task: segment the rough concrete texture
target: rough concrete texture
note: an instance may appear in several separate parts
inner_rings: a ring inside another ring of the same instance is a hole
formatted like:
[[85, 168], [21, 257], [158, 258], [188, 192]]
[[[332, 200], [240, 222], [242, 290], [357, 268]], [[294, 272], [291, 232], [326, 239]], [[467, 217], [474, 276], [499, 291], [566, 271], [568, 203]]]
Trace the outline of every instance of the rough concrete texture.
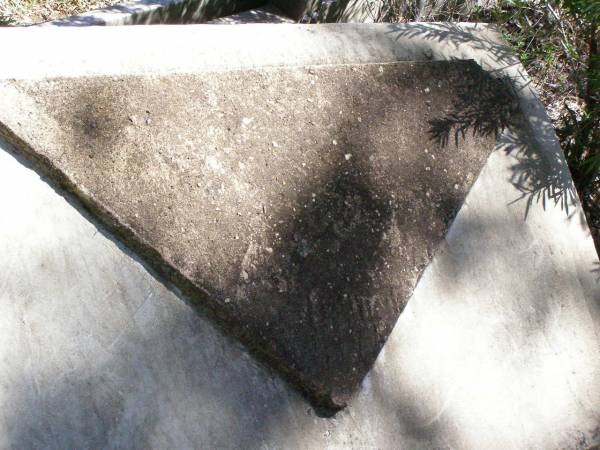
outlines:
[[334, 408], [344, 406], [374, 361], [422, 273], [448, 229], [504, 126], [508, 125], [516, 102], [502, 83], [491, 79], [474, 63], [465, 61], [332, 66], [204, 73], [196, 76], [61, 79], [9, 82], [0, 92], [14, 107], [0, 111], [0, 129], [27, 143], [28, 153], [80, 199], [159, 272], [211, 312], [244, 343], [300, 385], [314, 403]]
[[[330, 419], [317, 418], [304, 401], [166, 289], [103, 233], [21, 163], [2, 152], [0, 184], [3, 209], [0, 224], [2, 333], [0, 337], [0, 438], [2, 447], [216, 448], [587, 448], [598, 443], [600, 418], [600, 311], [597, 278], [598, 261], [551, 126], [522, 68], [487, 29], [470, 25], [303, 26], [173, 27], [70, 30], [0, 30], [0, 39], [15, 43], [4, 50], [6, 65], [0, 66], [0, 77], [40, 79], [49, 76], [159, 74], [283, 64], [293, 65], [413, 60], [475, 59], [485, 70], [509, 76], [515, 87], [530, 140], [510, 133], [503, 134], [376, 361], [349, 406]], [[134, 53], [115, 44], [126, 41], [147, 43]]]

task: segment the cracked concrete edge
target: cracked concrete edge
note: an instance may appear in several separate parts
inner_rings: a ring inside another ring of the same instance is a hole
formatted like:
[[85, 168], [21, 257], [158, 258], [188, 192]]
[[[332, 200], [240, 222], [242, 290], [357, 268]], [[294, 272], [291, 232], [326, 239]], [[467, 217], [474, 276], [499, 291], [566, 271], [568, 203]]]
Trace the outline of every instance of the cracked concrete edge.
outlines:
[[140, 25], [167, 24], [177, 24], [200, 23], [241, 12], [265, 4], [267, 0], [131, 0], [126, 2], [120, 3], [104, 8], [87, 12], [79, 15], [54, 20], [35, 25], [39, 27], [68, 27], [101, 26]]

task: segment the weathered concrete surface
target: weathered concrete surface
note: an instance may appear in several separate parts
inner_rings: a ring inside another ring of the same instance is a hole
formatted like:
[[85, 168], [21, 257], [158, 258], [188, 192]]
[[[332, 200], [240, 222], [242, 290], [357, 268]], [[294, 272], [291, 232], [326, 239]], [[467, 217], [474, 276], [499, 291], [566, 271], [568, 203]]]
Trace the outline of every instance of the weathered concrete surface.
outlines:
[[[16, 81], [0, 85], [0, 130], [27, 146], [27, 154], [70, 191], [159, 272], [217, 317], [222, 325], [302, 388], [316, 405], [343, 407], [371, 366], [496, 142], [496, 135], [510, 120], [514, 99], [475, 64], [467, 61], [332, 66], [204, 73], [200, 76], [98, 78]], [[456, 138], [451, 128], [466, 109], [482, 126]]]
[[[0, 66], [2, 78], [180, 72], [270, 64], [311, 64], [327, 62], [374, 62], [414, 59], [473, 58], [485, 68], [512, 76], [533, 141], [508, 153], [500, 148], [492, 154], [435, 258], [426, 271], [373, 368], [348, 408], [329, 419], [319, 419], [307, 411], [306, 403], [215, 330], [159, 284], [31, 172], [4, 154], [0, 163], [3, 213], [0, 217], [2, 333], [0, 347], [1, 446], [19, 448], [109, 447], [330, 448], [586, 448], [598, 443], [600, 366], [599, 350], [600, 320], [597, 279], [597, 258], [578, 205], [554, 135], [523, 71], [487, 31], [478, 27], [418, 24], [338, 27], [262, 26], [116, 29], [104, 34], [98, 29], [48, 33], [35, 30], [0, 31], [0, 37], [16, 44], [3, 50], [10, 64]], [[117, 43], [132, 40], [149, 44], [132, 53]], [[506, 134], [499, 142], [500, 147], [519, 140]], [[186, 43], [168, 51], [170, 42]], [[75, 56], [62, 51], [73, 47]], [[548, 201], [535, 202], [538, 194]]]

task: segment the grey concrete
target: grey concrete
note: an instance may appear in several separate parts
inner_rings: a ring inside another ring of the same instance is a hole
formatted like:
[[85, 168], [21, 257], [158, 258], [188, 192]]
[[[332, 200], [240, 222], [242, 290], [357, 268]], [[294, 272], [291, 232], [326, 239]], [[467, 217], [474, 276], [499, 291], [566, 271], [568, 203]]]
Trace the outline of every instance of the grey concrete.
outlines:
[[[488, 70], [511, 77], [528, 121], [529, 139], [503, 134], [436, 256], [425, 273], [372, 370], [348, 408], [330, 419], [316, 418], [303, 399], [253, 361], [165, 288], [31, 171], [5, 153], [1, 153], [0, 263], [3, 267], [0, 289], [2, 332], [0, 336], [0, 447], [12, 448], [110, 447], [115, 448], [351, 448], [586, 448], [599, 442], [600, 408], [600, 298], [597, 280], [598, 260], [552, 128], [522, 68], [489, 31], [480, 27], [413, 24], [313, 28], [293, 25], [255, 25], [232, 27], [117, 28], [106, 34], [97, 29], [63, 30], [0, 30], [0, 41], [10, 40], [0, 78], [42, 78], [52, 75], [174, 73], [239, 66], [471, 58]], [[129, 41], [146, 43], [136, 53], [113, 44]]]
[[[426, 266], [432, 258], [496, 142], [496, 134], [508, 124], [518, 131], [521, 122], [514, 98], [506, 86], [492, 79], [471, 61], [434, 61], [414, 63], [337, 65], [305, 68], [270, 68], [155, 77], [106, 77], [0, 82], [0, 96], [11, 103], [0, 108], [0, 132], [11, 139], [47, 174], [75, 195], [120, 238], [158, 272], [192, 297], [198, 306], [210, 310], [225, 328], [306, 392], [313, 404], [338, 408], [352, 395], [373, 363]], [[456, 139], [446, 124], [467, 113], [467, 119], [459, 119], [468, 132]], [[472, 133], [469, 124], [473, 117], [482, 124]]]
[[124, 25], [184, 24], [206, 22], [253, 8], [264, 4], [267, 0], [131, 0], [122, 3], [118, 3], [109, 7], [91, 11], [78, 15], [54, 20], [42, 23], [37, 26], [48, 27], [113, 26]]

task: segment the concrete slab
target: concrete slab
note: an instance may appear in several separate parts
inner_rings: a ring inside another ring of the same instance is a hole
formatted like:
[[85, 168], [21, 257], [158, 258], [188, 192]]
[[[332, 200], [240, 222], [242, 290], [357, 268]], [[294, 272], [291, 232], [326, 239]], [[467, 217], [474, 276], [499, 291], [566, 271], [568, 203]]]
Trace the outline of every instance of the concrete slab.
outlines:
[[[469, 61], [354, 65], [214, 72], [193, 76], [62, 79], [0, 83], [0, 129], [15, 142], [57, 182], [74, 195], [155, 270], [213, 314], [223, 326], [304, 390], [314, 404], [335, 408], [343, 407], [372, 365], [411, 293], [448, 229], [504, 126], [517, 125], [516, 102], [507, 87], [489, 78], [477, 65]], [[459, 124], [465, 129], [452, 130], [460, 114], [480, 123]]]
[[[83, 33], [0, 33], [0, 37], [18, 44], [6, 50], [9, 66], [0, 66], [4, 78], [42, 78], [51, 73], [65, 75], [173, 72], [256, 65], [259, 60], [275, 65], [437, 59], [474, 59], [487, 70], [512, 77], [531, 141], [508, 134], [503, 135], [393, 331], [375, 365], [346, 409], [329, 419], [316, 418], [301, 399], [200, 318], [189, 319], [191, 311], [36, 176], [5, 154], [0, 165], [4, 213], [0, 218], [3, 273], [0, 289], [3, 324], [0, 365], [2, 446], [19, 448], [110, 447], [183, 448], [189, 447], [386, 448], [586, 448], [598, 443], [600, 309], [596, 271], [598, 262], [553, 132], [522, 69], [490, 32], [475, 26], [416, 25], [318, 28], [280, 25], [133, 30], [121, 28], [104, 36], [103, 45], [129, 38], [152, 46], [133, 53], [117, 46], [111, 55], [98, 43], [99, 30], [76, 30]], [[60, 52], [60, 42], [91, 50], [73, 57]], [[165, 37], [184, 44], [167, 52]], [[26, 62], [18, 55], [30, 51]]]

